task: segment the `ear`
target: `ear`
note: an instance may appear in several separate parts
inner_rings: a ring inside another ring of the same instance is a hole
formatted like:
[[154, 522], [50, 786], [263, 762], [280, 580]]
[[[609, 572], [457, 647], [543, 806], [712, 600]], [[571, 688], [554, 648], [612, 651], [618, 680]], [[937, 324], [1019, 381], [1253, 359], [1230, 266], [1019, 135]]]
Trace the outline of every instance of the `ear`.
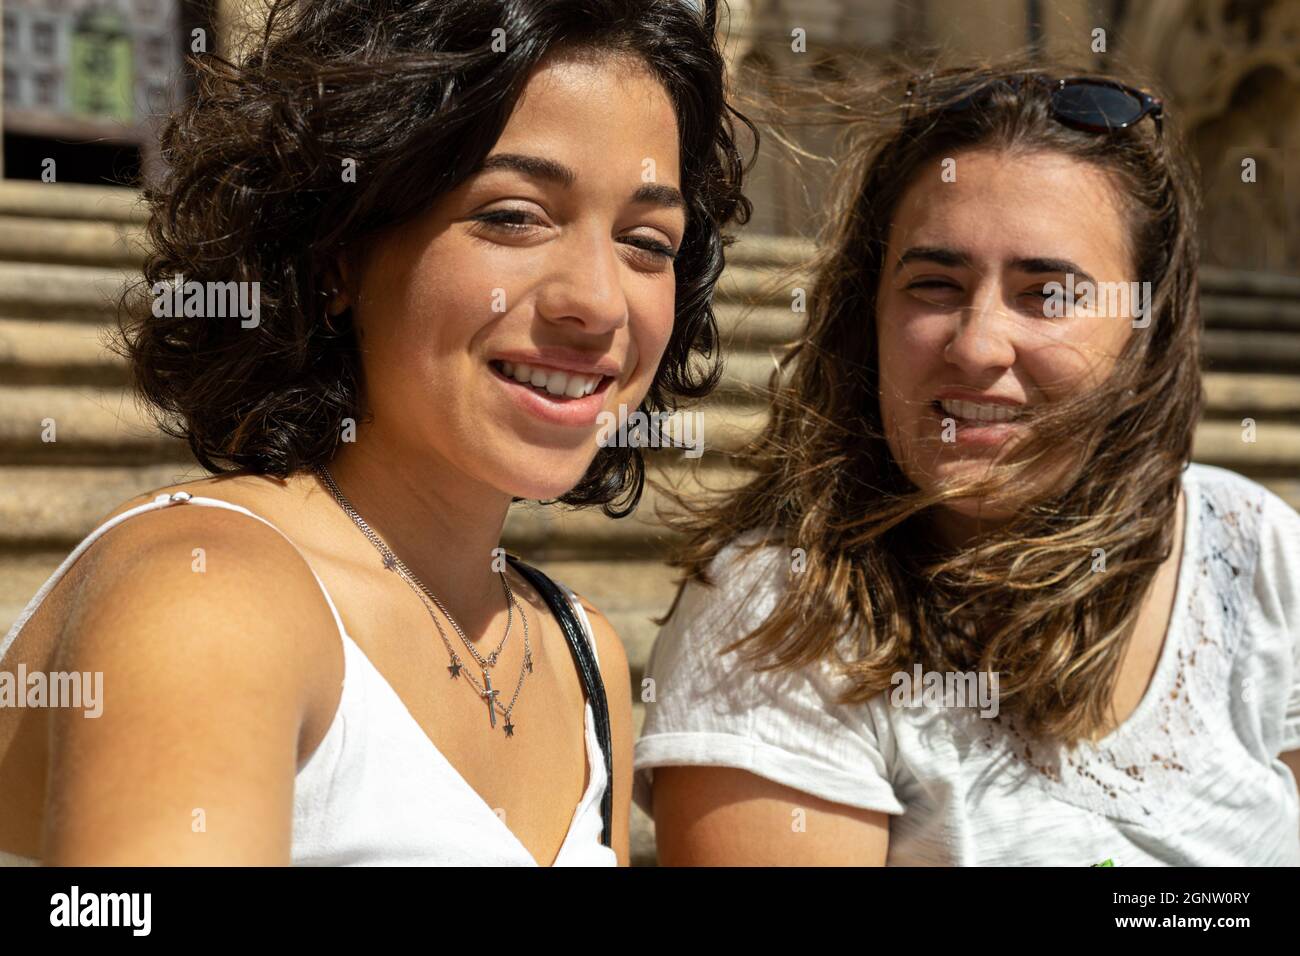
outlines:
[[327, 314], [331, 317], [338, 316], [352, 306], [357, 294], [355, 282], [357, 270], [348, 252], [344, 251], [336, 255], [332, 263], [324, 269], [321, 275], [321, 287], [328, 299], [326, 309]]

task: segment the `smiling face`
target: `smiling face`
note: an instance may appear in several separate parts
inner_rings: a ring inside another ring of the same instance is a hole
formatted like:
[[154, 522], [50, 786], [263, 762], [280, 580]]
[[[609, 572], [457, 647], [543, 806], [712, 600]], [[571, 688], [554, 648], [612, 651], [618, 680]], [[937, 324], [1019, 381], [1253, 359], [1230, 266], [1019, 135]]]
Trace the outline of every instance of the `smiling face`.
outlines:
[[503, 132], [478, 171], [418, 219], [389, 231], [362, 251], [356, 276], [343, 281], [360, 295], [351, 303], [361, 345], [369, 428], [398, 454], [438, 469], [451, 468], [511, 496], [544, 500], [565, 494], [581, 480], [595, 455], [599, 413], [638, 406], [653, 381], [675, 321], [675, 278], [672, 258], [683, 241], [687, 218], [679, 189], [678, 126], [669, 95], [639, 61], [554, 56], [535, 69]]
[[[1127, 312], [1108, 312], [1105, 295], [1066, 310], [1064, 317], [1045, 317], [1046, 283], [1088, 283], [1129, 282], [1135, 279], [1125, 217], [1112, 181], [1095, 167], [1059, 153], [974, 150], [955, 155], [956, 181], [944, 182], [936, 161], [902, 195], [891, 226], [876, 305], [882, 421], [891, 453], [912, 483], [927, 492], [953, 481], [976, 480], [1028, 436], [1028, 426], [1015, 420], [1018, 409], [1067, 398], [1102, 381], [1111, 372], [1134, 326]], [[958, 525], [976, 518], [985, 525], [1003, 522], [1014, 513], [1008, 506], [964, 498], [946, 503], [946, 518]], [[1037, 477], [1045, 491], [1061, 475], [1058, 471]]]

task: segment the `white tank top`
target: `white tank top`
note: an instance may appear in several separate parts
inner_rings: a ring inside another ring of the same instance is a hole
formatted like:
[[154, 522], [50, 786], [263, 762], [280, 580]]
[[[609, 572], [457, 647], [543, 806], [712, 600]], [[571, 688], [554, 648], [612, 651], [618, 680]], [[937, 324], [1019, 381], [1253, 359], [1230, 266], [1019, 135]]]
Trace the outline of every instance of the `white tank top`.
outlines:
[[[334, 619], [344, 648], [345, 674], [340, 701], [328, 732], [295, 778], [291, 857], [292, 865], [449, 865], [534, 866], [538, 863], [505, 823], [430, 741], [391, 686], [347, 632], [330, 594], [312, 569]], [[553, 865], [560, 866], [616, 866], [614, 850], [600, 843], [602, 821], [600, 809], [607, 773], [596, 733], [591, 704], [586, 703], [584, 729], [589, 779]], [[19, 632], [74, 562], [104, 533], [131, 517], [182, 502], [235, 510], [283, 532], [248, 509], [221, 500], [180, 494], [158, 496], [153, 501], [121, 513], [92, 531], [52, 574], [21, 613], [0, 644], [0, 665]], [[589, 620], [574, 593], [564, 588], [584, 628], [594, 656], [596, 651]], [[39, 860], [0, 851], [0, 865], [39, 865]]]

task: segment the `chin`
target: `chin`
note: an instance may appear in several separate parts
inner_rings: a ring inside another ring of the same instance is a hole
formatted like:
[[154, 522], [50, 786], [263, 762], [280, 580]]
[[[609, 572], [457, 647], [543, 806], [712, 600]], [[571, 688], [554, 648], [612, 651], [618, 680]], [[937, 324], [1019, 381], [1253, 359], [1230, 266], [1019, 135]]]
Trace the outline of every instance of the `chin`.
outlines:
[[513, 497], [534, 501], [548, 501], [557, 499], [568, 493], [581, 482], [590, 465], [590, 460], [574, 463], [557, 463], [550, 467], [540, 467], [538, 462], [526, 463], [514, 462], [509, 470], [503, 468], [503, 472], [513, 479], [503, 489]]
[[[912, 483], [927, 493], [939, 492], [965, 483], [978, 481], [988, 474], [990, 462], [977, 460], [963, 460], [943, 464], [919, 474], [905, 471]], [[1001, 512], [1010, 509], [1000, 508], [985, 498], [961, 498], [948, 501], [942, 506], [945, 510], [970, 518], [992, 518], [1007, 517]]]

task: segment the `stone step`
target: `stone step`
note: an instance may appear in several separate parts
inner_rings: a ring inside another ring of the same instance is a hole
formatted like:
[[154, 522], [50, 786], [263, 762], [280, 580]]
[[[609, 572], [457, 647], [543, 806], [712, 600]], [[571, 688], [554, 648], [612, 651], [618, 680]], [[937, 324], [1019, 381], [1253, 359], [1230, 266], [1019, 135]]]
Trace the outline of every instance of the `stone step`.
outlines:
[[139, 224], [144, 222], [146, 213], [139, 191], [131, 188], [12, 180], [0, 180], [0, 215], [79, 220], [104, 221]]
[[815, 245], [807, 240], [793, 236], [745, 232], [728, 248], [725, 254], [728, 265], [763, 266], [786, 266], [792, 264], [809, 262], [815, 251]]
[[1201, 300], [1201, 313], [1205, 325], [1210, 328], [1253, 329], [1268, 331], [1288, 330], [1294, 332], [1300, 329], [1300, 300], [1259, 298], [1228, 294], [1218, 295], [1204, 294]]
[[1259, 272], [1210, 266], [1204, 266], [1199, 269], [1199, 284], [1203, 292], [1265, 298], [1300, 300], [1300, 277], [1272, 272]]
[[84, 264], [98, 266], [119, 265], [138, 268], [142, 266], [145, 253], [142, 232], [131, 224], [120, 222], [25, 217], [0, 214], [0, 260], [43, 263]]
[[127, 368], [125, 362], [105, 345], [111, 327], [99, 323], [79, 322], [53, 322], [29, 319], [0, 318], [0, 381], [7, 385], [71, 385], [126, 386]]
[[184, 461], [189, 455], [182, 443], [160, 434], [127, 391], [119, 388], [97, 388], [84, 386], [30, 385], [18, 386], [0, 386], [0, 461], [48, 464], [79, 462], [109, 462]]
[[132, 467], [126, 466], [59, 467], [45, 466], [0, 466], [0, 553], [10, 549], [23, 552], [68, 550], [105, 515], [127, 499], [156, 487], [202, 477], [206, 474], [197, 464], [165, 463]]
[[1193, 448], [1194, 460], [1248, 472], [1285, 472], [1293, 475], [1300, 471], [1300, 423], [1293, 421], [1276, 421], [1260, 420], [1253, 425], [1253, 433], [1239, 422], [1207, 420], [1202, 422], [1196, 433]]
[[115, 316], [118, 298], [128, 282], [138, 279], [139, 275], [126, 270], [109, 266], [15, 262], [0, 262], [0, 316], [25, 319], [36, 318], [75, 321], [106, 321]]
[[1202, 380], [1206, 395], [1206, 403], [1209, 415], [1223, 415], [1230, 411], [1247, 415], [1291, 414], [1300, 416], [1300, 377], [1280, 374], [1205, 372]]
[[1290, 370], [1294, 374], [1300, 371], [1300, 334], [1278, 331], [1208, 329], [1203, 333], [1202, 347], [1207, 367], [1213, 370], [1235, 369], [1253, 371], [1264, 371], [1280, 369]]
[[72, 549], [73, 543], [55, 548], [16, 551], [0, 548], [0, 636], [7, 633], [21, 611]]

